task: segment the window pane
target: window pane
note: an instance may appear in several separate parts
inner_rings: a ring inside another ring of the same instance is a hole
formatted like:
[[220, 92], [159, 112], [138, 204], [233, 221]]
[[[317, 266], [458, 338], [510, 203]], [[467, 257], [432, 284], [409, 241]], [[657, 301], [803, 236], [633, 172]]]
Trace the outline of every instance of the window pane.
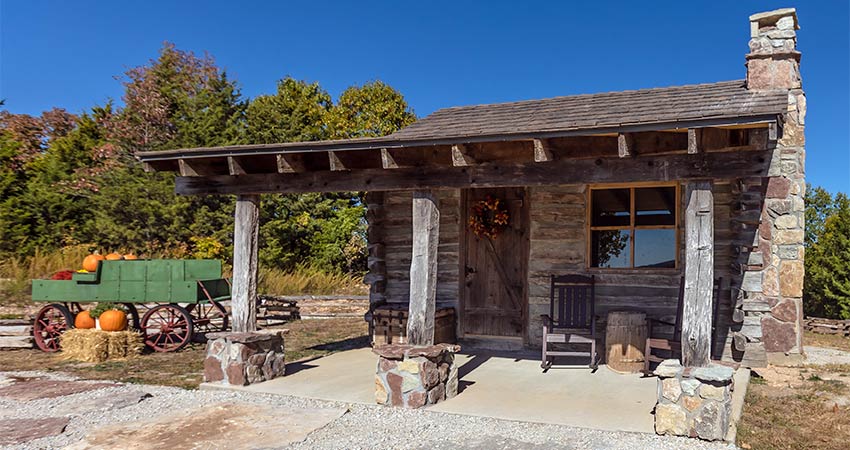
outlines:
[[635, 238], [634, 247], [635, 257], [634, 262], [636, 267], [675, 268], [676, 246], [676, 238], [674, 229], [637, 229], [635, 232]]
[[626, 268], [630, 266], [630, 261], [629, 230], [601, 230], [592, 232], [592, 259], [591, 263], [592, 267], [615, 268]]
[[636, 214], [635, 223], [637, 226], [646, 225], [675, 225], [676, 190], [674, 186], [664, 187], [640, 188], [635, 189], [635, 208]]
[[630, 189], [601, 189], [591, 191], [592, 210], [591, 226], [630, 226]]

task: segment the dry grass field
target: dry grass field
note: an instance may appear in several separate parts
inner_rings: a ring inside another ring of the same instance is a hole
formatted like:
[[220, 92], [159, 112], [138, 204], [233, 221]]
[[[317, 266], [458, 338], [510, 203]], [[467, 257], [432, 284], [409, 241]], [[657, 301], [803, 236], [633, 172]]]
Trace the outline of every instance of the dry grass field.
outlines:
[[[850, 365], [833, 364], [824, 366], [810, 366], [799, 368], [782, 368], [776, 367], [756, 370], [748, 391], [742, 420], [738, 434], [738, 445], [745, 449], [809, 449], [844, 450], [850, 447]], [[823, 335], [808, 333], [804, 336], [806, 345], [850, 351], [850, 339], [833, 335]]]

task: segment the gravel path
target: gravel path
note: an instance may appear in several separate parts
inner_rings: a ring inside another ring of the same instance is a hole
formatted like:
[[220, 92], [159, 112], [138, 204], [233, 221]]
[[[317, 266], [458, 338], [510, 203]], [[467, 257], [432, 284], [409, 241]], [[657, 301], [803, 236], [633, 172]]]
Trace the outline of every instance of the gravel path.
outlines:
[[[197, 408], [222, 402], [275, 405], [279, 407], [306, 408], [344, 407], [349, 411], [329, 425], [312, 433], [302, 442], [286, 448], [315, 449], [578, 449], [733, 449], [734, 446], [689, 439], [620, 432], [608, 432], [562, 426], [526, 423], [487, 418], [447, 414], [420, 410], [405, 410], [366, 405], [354, 405], [291, 397], [240, 392], [184, 390], [170, 387], [128, 384], [120, 387], [110, 387], [62, 397], [21, 402], [0, 397], [0, 419], [52, 417], [94, 398], [107, 398], [133, 391], [150, 393], [152, 397], [131, 406], [103, 411], [80, 411], [74, 416], [63, 434], [31, 441], [27, 444], [1, 447], [5, 449], [46, 449], [61, 448], [82, 439], [86, 433], [102, 425], [149, 419], [169, 412]], [[75, 380], [53, 373], [21, 372], [0, 372], [0, 380], [6, 376], [40, 376], [56, 379]]]

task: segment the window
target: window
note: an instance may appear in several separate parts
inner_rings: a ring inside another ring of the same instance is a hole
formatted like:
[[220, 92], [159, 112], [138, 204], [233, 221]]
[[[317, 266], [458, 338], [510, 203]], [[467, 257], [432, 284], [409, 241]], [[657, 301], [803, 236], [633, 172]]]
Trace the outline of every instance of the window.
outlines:
[[599, 268], [676, 268], [678, 255], [677, 236], [679, 192], [677, 185], [662, 185], [606, 188], [594, 187], [590, 188], [589, 224], [589, 259], [590, 267]]

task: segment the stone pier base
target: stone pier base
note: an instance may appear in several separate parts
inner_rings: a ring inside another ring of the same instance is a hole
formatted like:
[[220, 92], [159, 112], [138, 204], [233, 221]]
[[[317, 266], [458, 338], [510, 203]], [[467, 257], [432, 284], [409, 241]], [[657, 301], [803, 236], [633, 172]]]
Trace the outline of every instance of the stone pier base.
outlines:
[[206, 357], [204, 361], [204, 381], [210, 383], [220, 383], [226, 385], [243, 386], [269, 380], [284, 375], [285, 367], [284, 344], [284, 336], [288, 330], [277, 330], [257, 332], [220, 332], [207, 334]]
[[454, 354], [460, 350], [460, 345], [438, 344], [431, 346], [420, 347], [402, 344], [389, 344], [373, 347], [373, 352], [379, 356], [375, 378], [376, 400], [378, 404], [398, 407], [417, 408], [440, 402], [457, 395], [458, 381], [457, 367], [454, 362]]
[[698, 368], [685, 368], [676, 360], [664, 360], [654, 372], [658, 377], [658, 401], [655, 408], [655, 429], [657, 434], [664, 434], [699, 438], [712, 441], [725, 439], [730, 423], [734, 369], [729, 367], [716, 365]]

